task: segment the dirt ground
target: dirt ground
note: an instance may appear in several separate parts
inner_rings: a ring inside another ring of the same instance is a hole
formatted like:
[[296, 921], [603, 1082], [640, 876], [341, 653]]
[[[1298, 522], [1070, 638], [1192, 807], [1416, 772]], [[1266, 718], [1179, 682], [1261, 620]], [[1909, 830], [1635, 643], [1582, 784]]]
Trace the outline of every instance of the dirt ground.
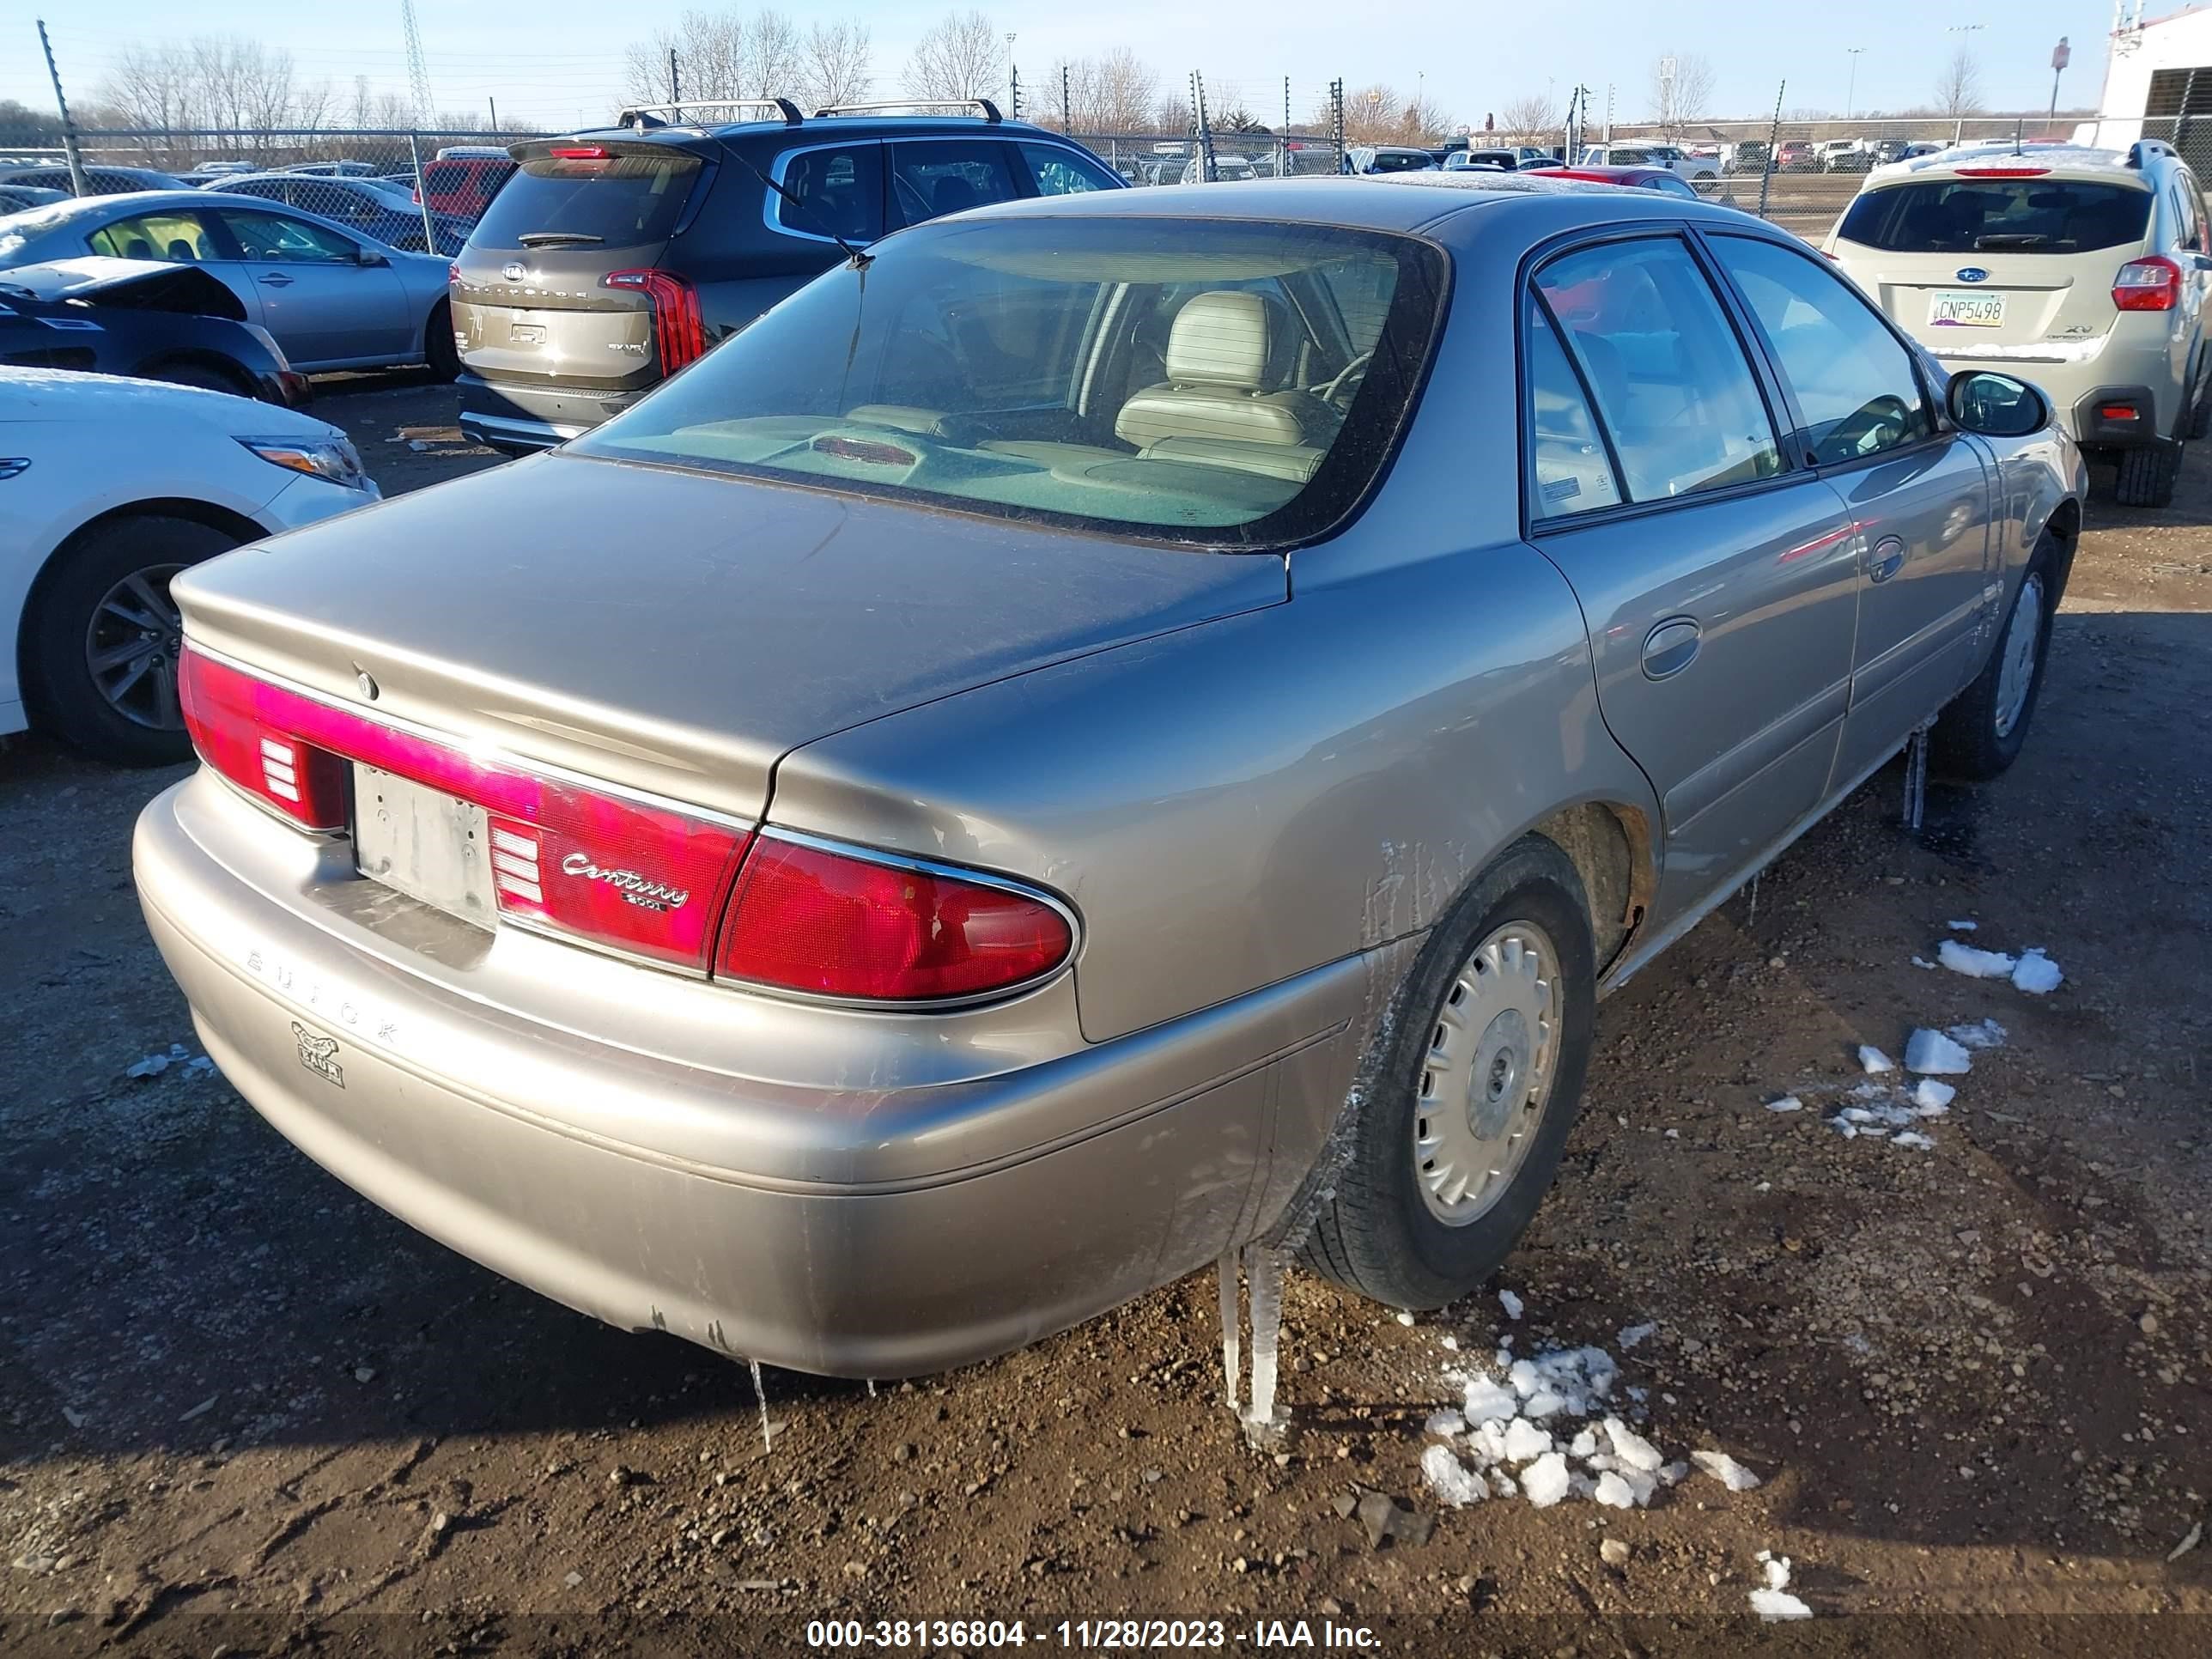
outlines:
[[[1081, 1647], [1127, 1633], [1059, 1621], [1158, 1615], [1249, 1650], [1282, 1631], [1401, 1653], [2212, 1651], [2212, 1547], [2182, 1551], [2212, 1509], [2212, 1144], [2205, 1118], [2212, 804], [2212, 455], [2200, 456], [2172, 512], [2093, 508], [2034, 734], [2010, 775], [1976, 792], [1936, 786], [1922, 835], [1900, 830], [1894, 766], [1603, 1009], [1586, 1102], [1559, 1186], [1498, 1283], [1526, 1302], [1513, 1322], [1492, 1293], [1411, 1326], [1301, 1273], [1286, 1297], [1284, 1452], [1250, 1453], [1220, 1402], [1212, 1280], [1204, 1274], [1001, 1362], [879, 1389], [769, 1372], [770, 1452], [744, 1370], [676, 1341], [607, 1330], [483, 1272], [388, 1218], [292, 1151], [211, 1073], [137, 913], [126, 848], [133, 813], [173, 775], [108, 771], [29, 739], [0, 760], [0, 1648], [14, 1653], [763, 1652], [805, 1648], [811, 1620], [1019, 1620], [1030, 1643]], [[1697, 1473], [1642, 1511], [1505, 1498], [1444, 1510], [1422, 1485], [1423, 1419], [1460, 1392], [1443, 1371], [1510, 1334], [1519, 1352], [1593, 1342], [1612, 1350], [1663, 1454], [1725, 1449], [1764, 1479], [1740, 1493]], [[1866, 1042], [1898, 1054], [1914, 1025], [2003, 1023], [1923, 1150], [1831, 1128]], [[459, 441], [449, 392], [399, 378], [325, 391], [388, 491], [493, 463]], [[1955, 918], [1991, 948], [2046, 945], [2067, 976], [2047, 998], [1923, 967]], [[1762, 1626], [1749, 1611], [1763, 1550], [1790, 1557], [1808, 1622]], [[1362, 1487], [1392, 1495], [1433, 1532], [1377, 1546], [1338, 1502]], [[127, 1071], [175, 1042], [186, 1056], [155, 1077]], [[988, 1650], [970, 1632], [904, 1644]]]

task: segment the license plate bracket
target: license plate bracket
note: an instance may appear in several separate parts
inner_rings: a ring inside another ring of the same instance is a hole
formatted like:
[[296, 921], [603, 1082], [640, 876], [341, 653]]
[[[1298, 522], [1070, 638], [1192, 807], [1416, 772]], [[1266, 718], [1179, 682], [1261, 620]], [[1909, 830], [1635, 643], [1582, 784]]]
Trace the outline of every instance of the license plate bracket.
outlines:
[[489, 824], [483, 807], [377, 768], [354, 763], [354, 849], [360, 874], [479, 927], [495, 929], [497, 914], [492, 880]]
[[1939, 289], [1929, 295], [1928, 319], [1929, 326], [1965, 327], [2002, 327], [2005, 320], [2007, 296], [2002, 293]]

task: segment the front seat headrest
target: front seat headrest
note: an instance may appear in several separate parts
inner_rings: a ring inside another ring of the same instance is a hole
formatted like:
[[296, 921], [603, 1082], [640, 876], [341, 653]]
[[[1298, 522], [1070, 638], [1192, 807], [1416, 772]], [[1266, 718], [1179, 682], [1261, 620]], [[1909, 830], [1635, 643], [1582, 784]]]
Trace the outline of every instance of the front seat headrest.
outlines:
[[1175, 319], [1165, 355], [1165, 373], [1170, 382], [1179, 385], [1216, 385], [1255, 392], [1264, 386], [1275, 348], [1276, 313], [1262, 295], [1249, 292], [1215, 291], [1199, 294], [1187, 301]]

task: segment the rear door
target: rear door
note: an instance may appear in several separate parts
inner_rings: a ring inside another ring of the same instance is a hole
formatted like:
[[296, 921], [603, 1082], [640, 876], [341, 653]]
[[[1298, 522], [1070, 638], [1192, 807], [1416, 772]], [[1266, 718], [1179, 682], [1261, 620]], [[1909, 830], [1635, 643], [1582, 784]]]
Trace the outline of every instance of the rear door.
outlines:
[[[275, 211], [225, 207], [217, 211], [240, 252], [239, 270], [259, 295], [261, 320], [298, 369], [363, 362], [404, 360], [414, 352], [414, 327], [403, 280], [379, 252], [318, 222]], [[362, 264], [365, 251], [380, 262]]]
[[[459, 258], [452, 313], [467, 369], [489, 382], [576, 389], [586, 398], [636, 392], [661, 377], [660, 340], [655, 325], [655, 289], [676, 305], [687, 291], [651, 280], [665, 262], [708, 173], [701, 156], [668, 143], [556, 145], [523, 164], [477, 222]], [[629, 273], [614, 286], [607, 278]]]
[[2118, 268], [2140, 252], [2148, 228], [2154, 192], [2136, 179], [2055, 179], [2040, 164], [2023, 163], [1899, 181], [1862, 192], [1838, 224], [1834, 244], [1848, 270], [1898, 325], [1942, 357], [1976, 358], [1995, 347], [2030, 364], [2045, 347], [2054, 362], [2089, 349], [2109, 331], [2118, 314], [2110, 294]]
[[1859, 295], [1813, 256], [1761, 237], [1727, 234], [1710, 237], [1714, 255], [1738, 289], [1784, 384], [1795, 459], [1820, 473], [1842, 495], [1859, 564], [1859, 594], [1850, 710], [1836, 771], [1840, 787], [1876, 766], [1971, 679], [1981, 661], [1997, 553], [1990, 534], [1991, 486], [1980, 441], [1940, 422], [1911, 355]]
[[1825, 799], [1849, 693], [1856, 576], [1848, 519], [1834, 490], [1787, 455], [1755, 361], [1688, 240], [1656, 233], [1571, 249], [1537, 268], [1522, 331], [1532, 462], [1527, 485], [1531, 539], [1570, 580], [1587, 618], [1601, 710], [1610, 732], [1645, 771], [1662, 804], [1665, 847], [1659, 914], [1680, 915], [1764, 858]]
[[163, 208], [110, 220], [87, 236], [85, 246], [93, 253], [127, 258], [201, 264], [232, 289], [246, 309], [246, 320], [266, 325], [260, 289], [238, 259], [238, 252], [216, 213], [196, 208]]

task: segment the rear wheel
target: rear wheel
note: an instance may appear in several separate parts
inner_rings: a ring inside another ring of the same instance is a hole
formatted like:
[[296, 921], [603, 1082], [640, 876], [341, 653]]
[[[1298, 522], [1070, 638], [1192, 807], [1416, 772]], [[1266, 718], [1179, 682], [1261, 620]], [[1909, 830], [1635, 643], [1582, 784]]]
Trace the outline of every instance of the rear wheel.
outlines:
[[1498, 1267], [1527, 1227], [1555, 1172], [1579, 1103], [1595, 1010], [1594, 953], [1582, 880], [1557, 844], [1531, 835], [1510, 848], [1472, 884], [1432, 933], [1400, 995], [1401, 1018], [1382, 1036], [1364, 1073], [1373, 1081], [1356, 1121], [1353, 1152], [1304, 1249], [1307, 1265], [1346, 1287], [1400, 1308], [1432, 1309], [1473, 1291]]
[[1992, 654], [1978, 679], [1942, 711], [1931, 735], [1932, 759], [1939, 772], [1978, 781], [1998, 776], [2017, 759], [2039, 698], [2057, 596], [2058, 543], [2046, 532], [2032, 557]]
[[2121, 505], [2161, 509], [2170, 505], [2176, 491], [2184, 445], [2176, 439], [2130, 447], [2119, 452], [2114, 497]]
[[100, 760], [128, 766], [159, 765], [185, 760], [191, 753], [175, 686], [182, 623], [168, 587], [176, 574], [239, 544], [237, 536], [189, 520], [152, 515], [111, 520], [81, 535], [60, 553], [44, 580], [26, 625], [24, 659], [26, 696], [34, 724]]
[[427, 321], [425, 337], [426, 360], [434, 374], [441, 380], [450, 381], [458, 377], [461, 367], [459, 349], [454, 335], [449, 301], [441, 300], [434, 307]]

